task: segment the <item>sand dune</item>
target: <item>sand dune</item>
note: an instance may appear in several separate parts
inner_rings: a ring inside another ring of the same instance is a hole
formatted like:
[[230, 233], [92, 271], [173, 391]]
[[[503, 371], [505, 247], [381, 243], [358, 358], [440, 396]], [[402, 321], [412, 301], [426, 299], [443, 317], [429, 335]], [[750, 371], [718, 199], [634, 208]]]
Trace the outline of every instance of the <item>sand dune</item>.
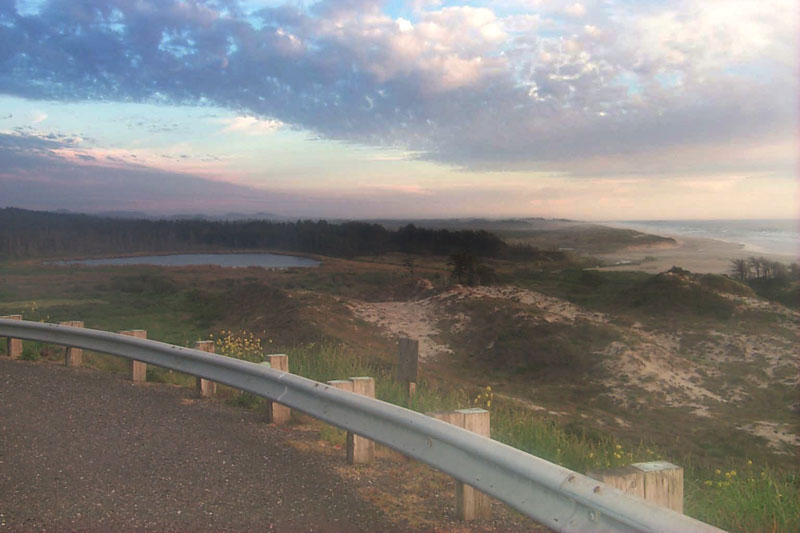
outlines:
[[762, 256], [785, 263], [797, 262], [798, 258], [787, 255], [769, 254], [754, 252], [739, 244], [712, 239], [671, 235], [663, 235], [671, 237], [677, 241], [678, 245], [668, 246], [663, 245], [634, 247], [611, 253], [595, 255], [609, 265], [601, 270], [635, 270], [653, 273], [663, 272], [674, 265], [696, 273], [726, 273], [730, 271], [730, 260], [755, 256]]

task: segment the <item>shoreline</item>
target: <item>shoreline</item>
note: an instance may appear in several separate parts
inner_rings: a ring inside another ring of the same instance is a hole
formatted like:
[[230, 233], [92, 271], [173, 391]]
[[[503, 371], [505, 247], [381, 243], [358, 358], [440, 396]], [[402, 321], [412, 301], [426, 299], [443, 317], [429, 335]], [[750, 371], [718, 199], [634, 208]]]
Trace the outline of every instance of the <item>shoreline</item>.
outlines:
[[[787, 242], [785, 234], [781, 239], [775, 240], [774, 235], [787, 232], [797, 234], [800, 229], [800, 219], [716, 220], [679, 220], [669, 221], [610, 221], [597, 223], [612, 228], [633, 230], [648, 234], [676, 238], [688, 238], [709, 239], [743, 246], [754, 254], [793, 256], [800, 260], [800, 248], [797, 241], [798, 235]], [[753, 230], [755, 225], [764, 226], [758, 231], [766, 233], [764, 239], [756, 239], [756, 234]], [[682, 227], [690, 232], [681, 231]]]
[[595, 254], [596, 257], [604, 261], [609, 266], [599, 267], [598, 270], [631, 270], [652, 273], [659, 273], [676, 266], [695, 273], [702, 273], [722, 274], [730, 272], [730, 260], [741, 259], [757, 256], [788, 264], [799, 261], [791, 255], [752, 251], [745, 244], [703, 237], [689, 237], [672, 234], [649, 233], [674, 239], [677, 245], [668, 247], [658, 245], [650, 247], [642, 246], [629, 248], [605, 254]]

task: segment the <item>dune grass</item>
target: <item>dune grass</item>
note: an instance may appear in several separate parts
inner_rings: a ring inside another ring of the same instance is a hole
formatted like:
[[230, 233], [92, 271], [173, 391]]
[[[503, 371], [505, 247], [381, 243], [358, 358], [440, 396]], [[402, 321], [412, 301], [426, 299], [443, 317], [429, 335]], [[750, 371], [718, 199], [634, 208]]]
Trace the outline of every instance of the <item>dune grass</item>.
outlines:
[[[377, 398], [421, 412], [480, 406], [492, 412], [492, 435], [495, 439], [580, 472], [653, 459], [664, 459], [685, 467], [686, 513], [730, 531], [795, 531], [800, 519], [800, 482], [795, 471], [747, 464], [745, 459], [727, 459], [719, 474], [699, 456], [670, 455], [645, 443], [619, 442], [606, 433], [563, 424], [543, 411], [537, 411], [482, 388], [456, 384], [450, 387], [419, 383], [416, 395], [409, 401], [402, 385], [393, 380], [393, 368], [370, 357], [354, 354], [337, 344], [312, 342], [280, 347], [268, 344], [259, 347], [260, 352], [289, 353], [291, 372], [320, 381], [367, 375], [376, 377]], [[61, 289], [55, 276], [49, 285], [38, 279], [0, 286], [0, 314], [22, 313], [25, 319], [52, 322], [75, 319], [84, 320], [89, 327], [111, 331], [139, 328], [148, 330], [150, 338], [190, 347], [197, 340], [206, 339], [226, 308], [207, 294], [153, 275], [148, 269], [139, 268], [80, 278], [82, 285]], [[628, 309], [633, 301], [625, 299], [631, 288], [646, 288], [645, 296], [664, 292], [666, 282], [647, 284], [648, 275], [633, 273], [571, 271], [559, 273], [537, 272], [514, 273], [522, 284], [600, 311]], [[685, 301], [677, 298], [672, 309], [658, 309], [661, 317], [669, 317], [702, 297], [708, 312], [689, 316], [693, 322], [728, 311], [715, 299], [687, 291]], [[148, 370], [148, 380], [193, 387], [194, 377], [151, 366]], [[85, 364], [121, 373], [128, 369], [126, 360], [101, 354], [85, 354]], [[26, 358], [63, 359], [62, 348], [25, 342]], [[261, 401], [221, 387], [221, 396], [246, 407], [257, 406]], [[235, 307], [248, 302], [243, 288], [233, 301], [226, 300], [222, 303]], [[638, 309], [653, 307], [656, 297], [637, 300]], [[270, 294], [255, 294], [264, 308], [264, 298]], [[2, 267], [0, 273], [15, 273], [14, 268]], [[32, 272], [50, 273], [50, 268], [40, 267]], [[375, 279], [375, 291], [386, 279]], [[704, 284], [714, 284], [720, 280], [706, 280]], [[350, 281], [335, 279], [337, 284]], [[215, 335], [231, 333], [214, 331]]]
[[655, 447], [642, 443], [626, 446], [607, 434], [561, 424], [553, 418], [531, 409], [513, 400], [495, 396], [489, 388], [454, 387], [446, 389], [423, 383], [418, 384], [416, 396], [409, 400], [402, 385], [393, 379], [390, 369], [373, 363], [365, 358], [351, 355], [340, 347], [321, 344], [289, 348], [291, 372], [320, 381], [366, 375], [376, 378], [376, 394], [379, 399], [420, 412], [426, 412], [471, 407], [481, 407], [490, 410], [492, 419], [492, 438], [555, 463], [580, 472], [656, 460], [666, 460], [685, 467], [685, 513], [729, 531], [754, 532], [793, 532], [800, 521], [800, 477], [795, 473], [755, 465], [750, 461], [730, 465], [728, 470], [710, 468], [694, 457], [669, 457]]
[[[632, 446], [622, 444], [609, 435], [598, 431], [561, 424], [554, 418], [512, 399], [496, 396], [490, 388], [459, 386], [445, 388], [424, 382], [419, 383], [415, 396], [409, 398], [403, 385], [394, 379], [391, 368], [366, 357], [353, 354], [341, 346], [327, 343], [313, 343], [270, 351], [289, 354], [290, 372], [322, 382], [356, 376], [370, 376], [376, 379], [376, 395], [379, 399], [423, 413], [479, 406], [490, 411], [492, 419], [492, 438], [557, 464], [581, 472], [653, 460], [666, 460], [685, 467], [685, 504], [686, 514], [730, 531], [750, 532], [754, 531], [793, 532], [800, 521], [800, 477], [796, 473], [755, 465], [750, 462], [730, 465], [728, 470], [710, 468], [694, 457], [666, 457], [660, 450], [642, 443]], [[246, 332], [226, 331], [216, 335], [219, 353], [257, 362], [266, 351], [254, 335]], [[148, 380], [184, 386], [194, 386], [194, 377], [151, 366], [148, 370]], [[38, 343], [25, 342], [26, 359], [35, 360], [43, 358], [54, 360], [63, 358], [63, 349]], [[89, 353], [85, 364], [122, 373], [127, 367], [127, 361], [113, 356]], [[252, 395], [229, 391], [228, 400], [241, 407], [254, 408], [262, 404], [263, 400]], [[322, 430], [322, 437], [339, 444], [343, 433], [336, 430]]]

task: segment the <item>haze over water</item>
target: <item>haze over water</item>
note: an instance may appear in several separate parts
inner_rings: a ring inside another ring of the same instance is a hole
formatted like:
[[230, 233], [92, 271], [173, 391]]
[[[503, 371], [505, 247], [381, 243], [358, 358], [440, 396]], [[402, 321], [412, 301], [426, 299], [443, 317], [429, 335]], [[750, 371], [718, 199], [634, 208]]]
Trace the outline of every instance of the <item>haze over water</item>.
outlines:
[[662, 235], [708, 238], [744, 245], [745, 249], [758, 253], [789, 255], [800, 259], [800, 219], [757, 219], [755, 220], [688, 220], [634, 221], [612, 222], [617, 226], [622, 226], [640, 231]]

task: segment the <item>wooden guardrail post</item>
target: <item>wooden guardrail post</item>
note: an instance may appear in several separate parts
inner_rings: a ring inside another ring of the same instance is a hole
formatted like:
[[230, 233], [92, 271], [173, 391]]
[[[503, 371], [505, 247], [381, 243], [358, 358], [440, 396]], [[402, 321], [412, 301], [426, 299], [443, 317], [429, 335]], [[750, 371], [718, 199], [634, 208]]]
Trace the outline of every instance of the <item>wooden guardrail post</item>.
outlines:
[[[200, 397], [204, 398], [213, 397], [216, 392], [216, 383], [212, 381], [204, 379], [205, 378], [196, 377], [196, 389]], [[210, 353], [215, 353], [215, 346], [214, 341], [208, 340], [204, 341], [197, 341], [194, 346], [194, 349]]]
[[[347, 436], [347, 459], [350, 464], [368, 464], [374, 461], [374, 452], [375, 446], [373, 441], [348, 431]], [[375, 399], [375, 380], [371, 377], [351, 377], [350, 380], [353, 384], [353, 392], [371, 398]]]
[[420, 341], [408, 338], [400, 338], [398, 344], [397, 380], [401, 383], [405, 384], [409, 397], [414, 395], [416, 390], [416, 384], [418, 380], [418, 364], [419, 342]]
[[[456, 480], [455, 497], [455, 508], [458, 519], [465, 521], [490, 519], [491, 515], [491, 500], [489, 496], [460, 481]], [[490, 437], [490, 413], [484, 409], [475, 408], [453, 411], [428, 413], [428, 415], [438, 419], [486, 437]]]
[[[130, 359], [130, 370], [131, 380], [134, 382], [146, 382], [146, 363]], [[137, 338], [146, 339], [147, 337], [147, 330], [127, 330], [125, 331], [121, 331], [120, 334], [130, 336]]]
[[[328, 385], [338, 389], [343, 390], [350, 392], [353, 392], [354, 385], [352, 380], [330, 380], [326, 382]], [[346, 442], [349, 446], [350, 436], [350, 432], [347, 432], [347, 437]], [[348, 453], [347, 455], [349, 460], [350, 453]]]
[[[374, 442], [359, 435], [348, 432], [346, 440], [347, 459], [350, 464], [364, 464], [371, 463], [374, 458]], [[327, 382], [327, 384], [341, 390], [355, 393], [374, 398], [375, 396], [375, 386], [374, 379], [370, 377], [356, 377], [345, 380], [332, 380]]]
[[[22, 354], [22, 340], [13, 338], [7, 338], [7, 356], [13, 359], [19, 358]], [[8, 315], [0, 317], [1, 318], [12, 320], [22, 320], [22, 315]]]
[[630, 494], [637, 496], [657, 505], [683, 513], [683, 488], [684, 477], [682, 468], [666, 461], [656, 461], [652, 462], [637, 463], [621, 467], [587, 472], [588, 476], [603, 482]]
[[353, 392], [353, 382], [350, 380], [330, 380], [326, 382], [328, 385], [338, 389], [343, 390], [350, 392]]
[[[66, 347], [65, 354], [65, 366], [70, 367], [81, 367], [82, 361], [83, 349], [72, 347]], [[62, 321], [59, 325], [75, 327], [84, 327], [84, 321]]]
[[[291, 414], [291, 408], [273, 401], [267, 401], [267, 412], [268, 422], [277, 425], [281, 425], [286, 423], [290, 420]], [[284, 354], [270, 354], [265, 356], [265, 360], [269, 363], [272, 368], [284, 372], [289, 372], [288, 356]]]

